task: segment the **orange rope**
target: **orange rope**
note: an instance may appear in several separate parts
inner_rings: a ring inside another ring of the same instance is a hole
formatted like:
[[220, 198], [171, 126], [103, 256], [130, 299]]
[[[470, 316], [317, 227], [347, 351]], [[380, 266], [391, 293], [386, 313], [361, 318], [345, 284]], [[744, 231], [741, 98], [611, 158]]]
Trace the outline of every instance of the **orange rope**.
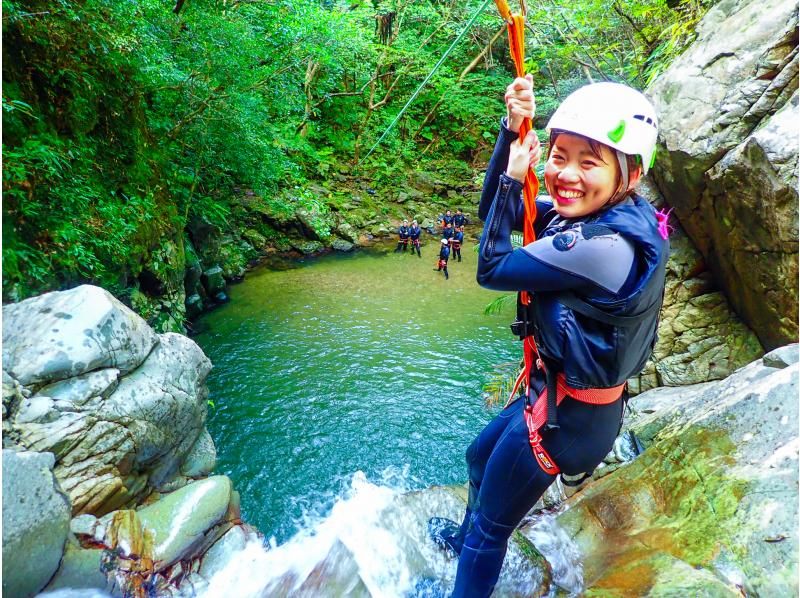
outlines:
[[[517, 77], [525, 77], [524, 62], [524, 36], [525, 18], [523, 14], [512, 15], [506, 0], [496, 0], [497, 9], [508, 25], [508, 30], [510, 53], [515, 66]], [[537, 215], [535, 200], [539, 191], [539, 182], [534, 172], [529, 169], [523, 187], [524, 211], [523, 244], [527, 245], [535, 240], [534, 223]], [[533, 126], [529, 118], [525, 118], [520, 126], [519, 137], [520, 141], [524, 139]], [[529, 293], [522, 291], [522, 302], [527, 305], [530, 301]]]
[[[514, 63], [517, 77], [525, 77], [524, 62], [524, 45], [525, 9], [524, 0], [521, 0], [523, 14], [512, 15], [506, 0], [495, 0], [498, 10], [508, 26], [508, 32], [510, 53]], [[523, 186], [524, 218], [523, 223], [523, 244], [527, 245], [535, 240], [534, 224], [537, 213], [535, 200], [539, 190], [539, 182], [533, 170], [529, 169], [527, 173]], [[527, 337], [523, 343], [523, 355], [524, 365], [512, 392], [512, 398], [521, 382], [525, 382], [526, 394], [530, 394], [530, 374], [537, 351], [533, 337]], [[520, 126], [519, 137], [521, 142], [532, 128], [531, 119], [525, 118]], [[523, 305], [528, 305], [531, 300], [530, 292], [522, 291], [520, 295], [520, 300]]]

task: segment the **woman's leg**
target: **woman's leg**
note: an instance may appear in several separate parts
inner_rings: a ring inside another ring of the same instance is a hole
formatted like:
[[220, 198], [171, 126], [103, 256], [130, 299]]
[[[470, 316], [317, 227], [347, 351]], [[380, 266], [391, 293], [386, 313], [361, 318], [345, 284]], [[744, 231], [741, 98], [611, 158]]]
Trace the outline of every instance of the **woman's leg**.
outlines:
[[485, 463], [476, 505], [472, 512], [469, 526], [460, 554], [453, 598], [476, 597], [486, 597], [490, 595], [498, 579], [511, 533], [540, 497], [555, 479], [541, 469], [533, 456], [528, 439], [528, 431], [520, 408], [517, 416], [510, 422], [494, 447], [489, 458]]
[[508, 426], [516, 419], [522, 417], [523, 400], [518, 399], [500, 412], [479, 434], [469, 446], [466, 452], [466, 458], [468, 474], [468, 498], [466, 511], [459, 530], [458, 534], [449, 541], [452, 548], [459, 554], [471, 524], [471, 515], [477, 504], [479, 491], [482, 483], [487, 463], [497, 443]]
[[[510, 535], [556, 477], [546, 474], [539, 466], [530, 448], [527, 426], [521, 413], [506, 426], [480, 472], [477, 501], [471, 513], [471, 519], [461, 551], [453, 598], [490, 596], [498, 579]], [[567, 399], [558, 407], [560, 428], [543, 434], [543, 445], [562, 470], [568, 474], [590, 471], [602, 460], [611, 448], [618, 431], [622, 405], [621, 400], [611, 405], [590, 405]]]

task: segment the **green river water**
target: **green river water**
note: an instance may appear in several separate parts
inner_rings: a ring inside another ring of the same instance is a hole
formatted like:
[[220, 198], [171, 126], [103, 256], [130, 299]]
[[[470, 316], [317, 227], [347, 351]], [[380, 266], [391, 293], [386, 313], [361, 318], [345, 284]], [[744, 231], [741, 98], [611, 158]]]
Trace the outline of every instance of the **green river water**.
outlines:
[[202, 318], [196, 340], [215, 365], [207, 381], [215, 407], [209, 411], [208, 427], [218, 450], [217, 471], [231, 477], [242, 498], [243, 519], [280, 543], [308, 525], [311, 519], [325, 516], [358, 470], [372, 482], [412, 489], [466, 482], [464, 451], [473, 437], [493, 415], [483, 402], [482, 389], [496, 365], [517, 360], [520, 349], [507, 327], [512, 314], [486, 316], [482, 309], [499, 294], [480, 288], [475, 281], [476, 255], [470, 242], [465, 245], [463, 263], [450, 263], [450, 280], [434, 270], [438, 245], [429, 240], [421, 258], [377, 250], [288, 262], [278, 269], [259, 268], [249, 274], [243, 283], [230, 288], [231, 302]]

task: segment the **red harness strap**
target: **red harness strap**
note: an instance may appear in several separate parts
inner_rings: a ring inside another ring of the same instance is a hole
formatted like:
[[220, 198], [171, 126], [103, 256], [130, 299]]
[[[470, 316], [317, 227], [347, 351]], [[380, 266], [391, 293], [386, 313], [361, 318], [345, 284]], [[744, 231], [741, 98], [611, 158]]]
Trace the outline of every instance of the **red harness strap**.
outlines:
[[[529, 441], [534, 455], [542, 469], [551, 476], [559, 473], [560, 469], [541, 444], [542, 440], [539, 431], [547, 419], [547, 391], [546, 386], [533, 405], [526, 405], [524, 413], [529, 433]], [[624, 389], [625, 384], [610, 388], [576, 389], [567, 385], [564, 374], [558, 372], [557, 379], [557, 391], [556, 404], [558, 405], [568, 396], [581, 402], [598, 405], [604, 405], [612, 403], [619, 399]]]
[[[555, 461], [547, 452], [541, 444], [540, 430], [547, 420], [548, 406], [547, 388], [545, 386], [533, 405], [529, 404], [525, 406], [524, 415], [529, 433], [529, 441], [534, 455], [541, 468], [550, 475], [555, 475], [561, 472]], [[612, 403], [619, 399], [625, 387], [625, 383], [609, 388], [577, 389], [569, 386], [563, 373], [559, 372], [557, 376], [557, 382], [556, 405], [560, 405], [566, 396], [585, 403], [603, 405]], [[529, 397], [530, 389], [529, 384], [531, 367], [535, 362], [537, 369], [544, 370], [544, 364], [540, 357], [533, 337], [525, 337], [524, 342], [524, 350], [525, 358], [523, 367], [514, 385], [507, 405], [512, 401], [521, 383], [525, 381], [526, 387], [525, 394]]]

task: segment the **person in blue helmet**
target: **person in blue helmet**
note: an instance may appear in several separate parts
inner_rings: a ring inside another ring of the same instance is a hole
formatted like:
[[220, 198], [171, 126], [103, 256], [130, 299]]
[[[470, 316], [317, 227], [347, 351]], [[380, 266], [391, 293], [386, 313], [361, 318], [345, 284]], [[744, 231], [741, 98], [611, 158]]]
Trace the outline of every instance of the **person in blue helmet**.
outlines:
[[518, 132], [524, 117], [533, 118], [535, 105], [530, 78], [518, 78], [506, 89], [507, 112], [486, 175], [478, 214], [485, 222], [479, 249], [477, 282], [491, 290], [529, 292], [533, 300], [526, 306], [522, 300], [512, 330], [523, 339], [534, 338], [532, 368], [521, 376], [528, 389], [507, 405], [484, 429], [466, 449], [470, 495], [462, 524], [439, 518], [430, 519], [429, 530], [435, 542], [459, 557], [453, 598], [490, 596], [498, 579], [511, 533], [561, 472], [569, 476], [590, 473], [608, 453], [621, 427], [626, 380], [640, 371], [653, 349], [663, 293], [666, 261], [669, 253], [666, 217], [635, 192], [635, 185], [653, 164], [658, 121], [651, 103], [638, 91], [620, 84], [600, 83], [584, 86], [567, 97], [548, 122], [549, 144], [543, 181], [549, 196], [537, 198], [536, 241], [515, 250], [511, 242], [511, 231], [522, 229], [524, 211], [521, 193], [524, 179], [540, 158], [541, 150], [534, 132], [518, 141]]

